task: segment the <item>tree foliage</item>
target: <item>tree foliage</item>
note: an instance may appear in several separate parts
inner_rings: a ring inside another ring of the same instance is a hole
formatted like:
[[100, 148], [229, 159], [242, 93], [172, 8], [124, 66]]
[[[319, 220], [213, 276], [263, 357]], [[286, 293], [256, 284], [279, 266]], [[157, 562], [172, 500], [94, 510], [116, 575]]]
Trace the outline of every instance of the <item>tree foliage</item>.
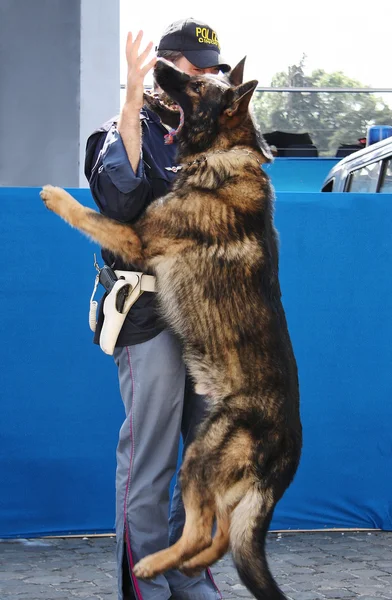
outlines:
[[[256, 94], [253, 102], [254, 114], [262, 132], [268, 132], [276, 130], [298, 133], [308, 132], [321, 155], [334, 155], [340, 144], [356, 144], [359, 138], [366, 136], [367, 126], [377, 124], [392, 125], [392, 110], [382, 98], [370, 93], [343, 93], [323, 92], [317, 93], [295, 92], [262, 92]], [[287, 72], [277, 72], [272, 79], [270, 87], [366, 87], [359, 82], [350, 78], [342, 72], [327, 73], [321, 69], [314, 70], [310, 75], [305, 75], [305, 55], [298, 64], [289, 66]]]

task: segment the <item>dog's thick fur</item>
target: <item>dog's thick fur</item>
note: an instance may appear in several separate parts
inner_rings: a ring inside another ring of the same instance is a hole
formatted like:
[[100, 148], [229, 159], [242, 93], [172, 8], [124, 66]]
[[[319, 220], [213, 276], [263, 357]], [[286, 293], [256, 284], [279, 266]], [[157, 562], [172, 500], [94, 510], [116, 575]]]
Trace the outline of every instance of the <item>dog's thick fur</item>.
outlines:
[[[133, 570], [138, 577], [150, 578], [168, 569], [179, 568], [191, 576], [221, 558], [230, 545], [240, 578], [257, 599], [279, 600], [285, 597], [272, 578], [265, 556], [265, 537], [275, 506], [294, 477], [301, 453], [301, 432], [297, 370], [282, 305], [278, 274], [277, 236], [273, 224], [273, 199], [268, 177], [260, 166], [268, 152], [249, 115], [248, 105], [257, 82], [242, 83], [243, 62], [234, 69], [227, 80], [210, 75], [191, 78], [164, 61], [158, 61], [155, 72], [157, 83], [184, 109], [185, 121], [179, 136], [179, 160], [184, 164], [169, 194], [153, 203], [132, 227], [111, 220], [81, 205], [64, 190], [48, 186], [40, 193], [48, 208], [122, 258], [156, 274], [160, 306], [163, 316], [182, 342], [184, 357], [198, 392], [208, 397], [210, 410], [184, 460], [181, 473], [186, 522], [181, 539], [171, 547], [141, 560]], [[216, 518], [216, 534], [212, 540], [212, 526]]]

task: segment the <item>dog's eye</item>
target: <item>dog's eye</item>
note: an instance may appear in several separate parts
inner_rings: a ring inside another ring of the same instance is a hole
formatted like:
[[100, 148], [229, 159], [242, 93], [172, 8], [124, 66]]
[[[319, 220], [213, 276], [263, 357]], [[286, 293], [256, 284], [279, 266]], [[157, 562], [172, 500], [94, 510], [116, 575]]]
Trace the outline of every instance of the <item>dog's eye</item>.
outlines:
[[193, 82], [192, 89], [197, 93], [201, 93], [201, 92], [204, 87], [204, 83], [202, 82], [195, 82], [194, 84]]

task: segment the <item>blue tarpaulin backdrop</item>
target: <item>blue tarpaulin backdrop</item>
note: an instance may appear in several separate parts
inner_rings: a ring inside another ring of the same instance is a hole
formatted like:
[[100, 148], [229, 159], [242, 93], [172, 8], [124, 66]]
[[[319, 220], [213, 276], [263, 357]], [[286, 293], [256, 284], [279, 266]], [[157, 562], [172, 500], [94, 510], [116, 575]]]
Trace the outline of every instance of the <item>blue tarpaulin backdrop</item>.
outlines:
[[[280, 269], [284, 303], [298, 363], [301, 383], [304, 442], [303, 457], [297, 477], [276, 510], [271, 528], [296, 529], [343, 527], [392, 529], [392, 332], [391, 308], [392, 288], [392, 196], [380, 195], [277, 193], [276, 222], [281, 241]], [[0, 190], [2, 217], [0, 224], [1, 253], [0, 388], [0, 537], [113, 531], [114, 521], [115, 446], [123, 412], [113, 361], [93, 345], [88, 323], [88, 308], [95, 272], [93, 266], [94, 245], [43, 207], [36, 189], [4, 189]], [[73, 191], [84, 204], [93, 205], [87, 191]]]
[[274, 186], [277, 191], [316, 192], [320, 192], [324, 180], [330, 171], [339, 161], [339, 159], [333, 158], [277, 158], [270, 164], [264, 164], [264, 168], [271, 178]]

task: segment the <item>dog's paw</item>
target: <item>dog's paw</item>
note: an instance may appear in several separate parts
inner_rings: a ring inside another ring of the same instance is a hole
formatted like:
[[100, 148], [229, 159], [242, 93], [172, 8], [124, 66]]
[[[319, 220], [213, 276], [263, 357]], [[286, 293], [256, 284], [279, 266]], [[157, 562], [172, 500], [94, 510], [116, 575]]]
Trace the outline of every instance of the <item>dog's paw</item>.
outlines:
[[40, 193], [41, 198], [48, 209], [61, 217], [73, 226], [78, 226], [75, 220], [80, 211], [84, 208], [67, 192], [63, 188], [47, 185], [43, 187]]
[[192, 566], [192, 561], [191, 561], [183, 563], [179, 566], [178, 570], [182, 572], [185, 575], [189, 577], [196, 577], [201, 575], [204, 569], [202, 567], [198, 567]]
[[47, 208], [52, 211], [58, 213], [59, 209], [62, 199], [61, 188], [55, 187], [51, 185], [45, 185], [41, 191], [40, 196], [44, 203]]
[[147, 556], [139, 561], [133, 568], [133, 572], [137, 578], [144, 579], [150, 579], [156, 575], [156, 572], [153, 567], [153, 562], [151, 558]]

